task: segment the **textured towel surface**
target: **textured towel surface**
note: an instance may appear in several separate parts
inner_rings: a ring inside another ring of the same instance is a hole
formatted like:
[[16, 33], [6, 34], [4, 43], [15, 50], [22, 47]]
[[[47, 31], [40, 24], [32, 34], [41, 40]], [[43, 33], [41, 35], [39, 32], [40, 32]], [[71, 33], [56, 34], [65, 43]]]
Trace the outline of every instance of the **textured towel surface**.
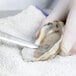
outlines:
[[[14, 47], [2, 44], [1, 43], [0, 41], [0, 76], [76, 76], [76, 56], [68, 56], [64, 57], [58, 56], [55, 58], [51, 60], [45, 61], [41, 62], [43, 61], [37, 62], [24, 62], [24, 60], [23, 60], [21, 55], [21, 51], [18, 47]], [[33, 6], [30, 6], [30, 7], [18, 14], [18, 15], [10, 17], [4, 19], [0, 19], [0, 30], [8, 33], [13, 35], [24, 39], [32, 42], [33, 40], [34, 42], [34, 37], [36, 32], [40, 25], [41, 20], [46, 17], [38, 10]]]

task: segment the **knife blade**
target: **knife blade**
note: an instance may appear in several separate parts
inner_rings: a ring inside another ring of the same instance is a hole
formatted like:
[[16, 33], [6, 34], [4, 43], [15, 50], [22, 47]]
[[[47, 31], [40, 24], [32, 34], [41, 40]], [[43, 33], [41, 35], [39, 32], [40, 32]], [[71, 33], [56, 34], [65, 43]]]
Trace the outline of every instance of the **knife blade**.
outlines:
[[24, 47], [33, 48], [34, 49], [39, 47], [33, 43], [31, 43], [22, 39], [9, 34], [4, 32], [0, 31], [0, 40], [6, 41], [20, 46]]

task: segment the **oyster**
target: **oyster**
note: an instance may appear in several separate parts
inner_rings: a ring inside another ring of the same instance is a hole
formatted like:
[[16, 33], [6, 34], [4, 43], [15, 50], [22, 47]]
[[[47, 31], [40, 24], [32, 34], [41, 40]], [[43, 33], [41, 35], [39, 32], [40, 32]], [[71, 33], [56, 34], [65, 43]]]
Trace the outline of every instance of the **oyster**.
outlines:
[[35, 48], [34, 55], [35, 59], [36, 57], [36, 60], [47, 60], [47, 59], [55, 57], [59, 52], [60, 51], [59, 48], [61, 42], [62, 30], [62, 29], [64, 25], [64, 23], [60, 21], [54, 21], [53, 23], [49, 23], [41, 27], [39, 31], [38, 31], [36, 35], [36, 39], [35, 44], [39, 46], [36, 50]]

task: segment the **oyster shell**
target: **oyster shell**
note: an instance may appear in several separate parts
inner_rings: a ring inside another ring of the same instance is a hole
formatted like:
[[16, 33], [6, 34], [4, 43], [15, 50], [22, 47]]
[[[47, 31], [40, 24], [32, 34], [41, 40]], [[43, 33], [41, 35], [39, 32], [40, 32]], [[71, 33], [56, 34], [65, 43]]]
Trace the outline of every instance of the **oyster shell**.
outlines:
[[47, 59], [55, 57], [60, 51], [59, 45], [60, 47], [62, 33], [62, 29], [64, 25], [64, 23], [60, 21], [54, 21], [53, 23], [49, 23], [41, 27], [39, 31], [37, 32], [35, 44], [40, 46], [37, 48], [39, 49], [35, 49], [34, 56], [35, 57], [37, 61], [42, 60], [47, 60]]

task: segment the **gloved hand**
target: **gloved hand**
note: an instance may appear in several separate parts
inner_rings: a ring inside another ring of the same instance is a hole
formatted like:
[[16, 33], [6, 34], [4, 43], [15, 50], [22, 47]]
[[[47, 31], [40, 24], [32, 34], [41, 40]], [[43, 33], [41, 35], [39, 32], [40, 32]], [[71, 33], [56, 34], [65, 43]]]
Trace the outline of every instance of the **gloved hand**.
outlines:
[[61, 20], [65, 20], [66, 19], [65, 27], [62, 41], [61, 48], [61, 54], [65, 55], [69, 55], [76, 54], [76, 20], [75, 22], [76, 18], [76, 0], [59, 0], [58, 4], [56, 6], [52, 11], [48, 17], [43, 20], [42, 21], [42, 25], [47, 24], [49, 22], [51, 22]]

